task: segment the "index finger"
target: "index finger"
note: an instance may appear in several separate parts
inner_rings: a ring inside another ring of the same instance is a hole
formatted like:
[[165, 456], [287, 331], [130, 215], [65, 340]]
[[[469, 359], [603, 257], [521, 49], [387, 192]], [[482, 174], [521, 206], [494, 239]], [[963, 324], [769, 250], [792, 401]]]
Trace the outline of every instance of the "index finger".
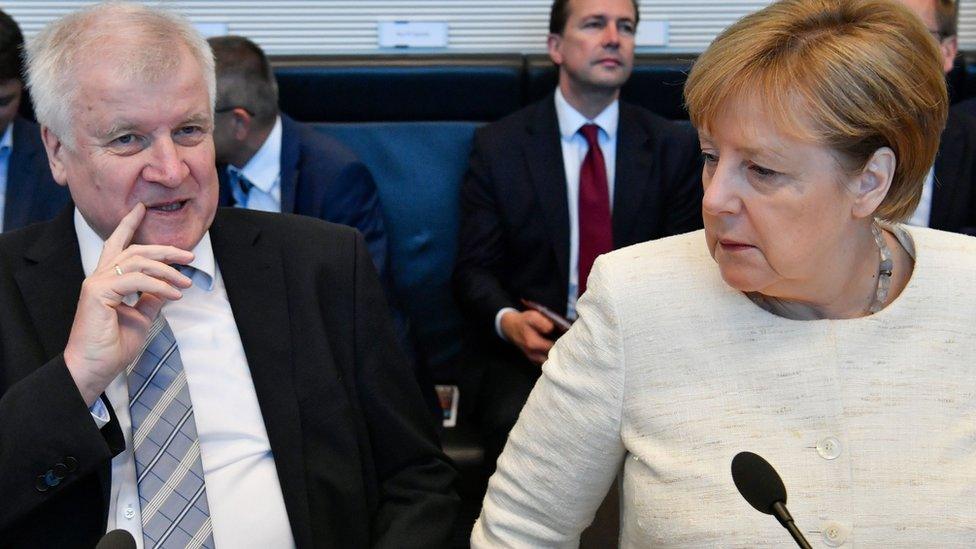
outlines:
[[127, 214], [123, 217], [114, 231], [105, 242], [98, 263], [99, 268], [104, 267], [103, 263], [112, 259], [118, 255], [129, 245], [145, 214], [145, 206], [140, 202]]

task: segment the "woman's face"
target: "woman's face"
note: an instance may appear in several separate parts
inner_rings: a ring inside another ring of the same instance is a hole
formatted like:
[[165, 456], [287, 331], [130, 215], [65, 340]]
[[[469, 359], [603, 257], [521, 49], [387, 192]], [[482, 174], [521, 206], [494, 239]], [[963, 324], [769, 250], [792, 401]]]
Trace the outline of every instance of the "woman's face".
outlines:
[[845, 246], [854, 246], [850, 235], [856, 234], [855, 216], [851, 213], [855, 200], [856, 177], [844, 173], [830, 149], [794, 138], [778, 130], [755, 101], [739, 101], [729, 104], [700, 137], [704, 157], [703, 180], [704, 187], [703, 214], [707, 243], [726, 283], [740, 291], [759, 292], [768, 296], [804, 301], [812, 298], [823, 290], [824, 275], [839, 267], [833, 263]]

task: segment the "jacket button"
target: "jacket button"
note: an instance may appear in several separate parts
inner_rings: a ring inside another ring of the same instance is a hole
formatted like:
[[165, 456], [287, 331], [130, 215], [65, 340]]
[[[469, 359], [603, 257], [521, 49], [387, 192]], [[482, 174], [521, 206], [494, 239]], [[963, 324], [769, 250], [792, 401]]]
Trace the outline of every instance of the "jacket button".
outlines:
[[46, 492], [49, 488], [44, 475], [39, 475], [36, 480], [35, 485], [35, 489], [40, 492]]
[[43, 477], [46, 483], [49, 487], [54, 487], [61, 483], [61, 478], [57, 477], [52, 470], [48, 470], [44, 477]]
[[78, 467], [78, 460], [71, 456], [66, 456], [63, 461], [67, 469], [67, 471], [72, 473], [76, 471]]

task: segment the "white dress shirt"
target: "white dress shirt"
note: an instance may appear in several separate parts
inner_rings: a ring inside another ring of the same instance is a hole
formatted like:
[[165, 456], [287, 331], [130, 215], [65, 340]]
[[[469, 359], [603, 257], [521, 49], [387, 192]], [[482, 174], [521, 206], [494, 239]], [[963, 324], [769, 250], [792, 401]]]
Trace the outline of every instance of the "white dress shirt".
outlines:
[[[567, 292], [567, 318], [575, 320], [578, 287], [579, 233], [579, 214], [578, 210], [580, 175], [581, 168], [589, 149], [586, 139], [579, 131], [581, 127], [587, 124], [595, 124], [600, 128], [598, 139], [605, 163], [611, 211], [612, 213], [615, 183], [615, 167], [618, 125], [619, 121], [619, 101], [615, 100], [593, 119], [588, 119], [571, 106], [557, 86], [554, 100], [559, 129], [567, 192], [570, 236], [568, 285]], [[503, 308], [496, 314], [495, 321], [496, 332], [505, 340], [500, 324], [502, 315], [507, 312], [517, 310], [512, 308]]]
[[930, 222], [931, 212], [931, 206], [934, 184], [934, 165], [929, 171], [924, 182], [921, 198], [919, 204], [907, 223], [914, 226], [928, 227]]
[[13, 122], [9, 123], [0, 140], [0, 230], [2, 230], [4, 220], [5, 200], [6, 192], [8, 184], [8, 177], [9, 163], [12, 152], [12, 138]]
[[[192, 287], [184, 290], [182, 299], [164, 304], [162, 311], [176, 338], [187, 379], [198, 435], [215, 546], [236, 548], [295, 547], [268, 437], [248, 365], [220, 272], [214, 257], [209, 232], [205, 234], [194, 250]], [[114, 409], [125, 439], [126, 449], [112, 460], [111, 491], [107, 530], [124, 529], [132, 533], [139, 549], [143, 549], [142, 527], [134, 459], [126, 377], [124, 371], [104, 391]], [[75, 209], [74, 221], [85, 275], [89, 276], [96, 267], [104, 243]], [[108, 422], [107, 412], [99, 399], [91, 410], [100, 427]]]
[[272, 130], [262, 145], [250, 160], [240, 169], [230, 165], [227, 170], [232, 174], [236, 172], [242, 174], [252, 186], [246, 195], [239, 185], [233, 185], [232, 189], [236, 207], [271, 212], [281, 212], [280, 162], [282, 142], [282, 120], [278, 116]]

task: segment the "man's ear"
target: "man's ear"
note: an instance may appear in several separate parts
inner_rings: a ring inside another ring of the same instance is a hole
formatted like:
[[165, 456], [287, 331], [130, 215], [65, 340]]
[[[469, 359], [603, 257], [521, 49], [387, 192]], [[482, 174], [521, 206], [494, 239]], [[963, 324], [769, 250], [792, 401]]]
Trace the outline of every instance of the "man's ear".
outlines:
[[64, 161], [64, 155], [68, 153], [67, 149], [60, 137], [55, 134], [48, 126], [41, 126], [41, 136], [47, 155], [52, 175], [57, 183], [62, 186], [67, 186], [67, 172]]
[[855, 189], [856, 196], [852, 211], [853, 215], [858, 218], [864, 218], [872, 215], [888, 194], [897, 163], [894, 152], [888, 147], [881, 147], [874, 152], [857, 178]]
[[238, 107], [231, 110], [233, 136], [238, 141], [245, 141], [250, 133], [253, 121], [253, 117], [243, 108]]
[[560, 49], [562, 38], [560, 34], [550, 33], [547, 38], [547, 47], [549, 56], [553, 63], [558, 66], [561, 65], [563, 60]]
[[941, 41], [939, 45], [943, 58], [944, 67], [944, 72], [948, 73], [953, 69], [955, 61], [958, 54], [958, 38], [955, 36], [951, 36]]

